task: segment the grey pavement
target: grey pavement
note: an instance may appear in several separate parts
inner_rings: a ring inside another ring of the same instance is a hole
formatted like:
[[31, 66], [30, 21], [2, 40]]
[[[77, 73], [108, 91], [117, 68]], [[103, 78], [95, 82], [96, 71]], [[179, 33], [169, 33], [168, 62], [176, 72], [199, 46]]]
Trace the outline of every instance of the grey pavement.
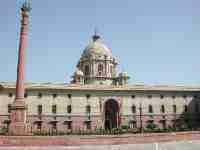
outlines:
[[133, 144], [115, 145], [89, 145], [75, 146], [71, 146], [53, 147], [0, 147], [0, 150], [200, 150], [200, 140], [195, 140], [193, 141], [180, 141], [176, 142], [160, 143], [142, 144]]

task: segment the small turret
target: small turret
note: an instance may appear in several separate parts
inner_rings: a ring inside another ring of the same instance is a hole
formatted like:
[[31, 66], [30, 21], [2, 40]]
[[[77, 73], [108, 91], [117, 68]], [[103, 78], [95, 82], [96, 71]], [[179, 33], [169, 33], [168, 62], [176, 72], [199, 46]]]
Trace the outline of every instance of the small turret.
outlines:
[[74, 71], [73, 82], [75, 84], [84, 84], [84, 75], [82, 71], [79, 69], [77, 67], [75, 73]]
[[128, 84], [128, 79], [129, 81], [130, 77], [127, 72], [121, 72], [123, 73], [119, 73], [119, 78], [118, 76], [119, 80], [119, 85], [124, 85]]

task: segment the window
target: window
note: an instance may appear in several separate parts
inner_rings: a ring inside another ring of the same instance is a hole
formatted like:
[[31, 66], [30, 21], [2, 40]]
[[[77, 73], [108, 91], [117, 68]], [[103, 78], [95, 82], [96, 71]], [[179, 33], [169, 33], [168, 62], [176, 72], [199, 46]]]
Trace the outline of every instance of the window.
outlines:
[[186, 99], [187, 97], [187, 95], [183, 95], [183, 98]]
[[24, 98], [27, 98], [28, 97], [28, 93], [25, 93], [24, 96]]
[[147, 126], [153, 124], [154, 124], [154, 120], [148, 120], [147, 123], [148, 123]]
[[56, 98], [57, 96], [58, 95], [54, 93], [52, 96], [54, 97], [52, 98]]
[[136, 106], [134, 104], [132, 107], [132, 113], [136, 113]]
[[132, 97], [133, 100], [135, 97], [135, 95], [130, 96]]
[[8, 96], [8, 97], [12, 98], [13, 97], [13, 93], [9, 93]]
[[184, 112], [187, 112], [188, 110], [188, 109], [187, 105], [184, 105]]
[[67, 129], [71, 130], [72, 128], [72, 123], [73, 122], [69, 121], [67, 123]]
[[195, 112], [198, 113], [199, 111], [199, 104], [197, 104], [199, 103], [195, 104]]
[[175, 99], [176, 97], [177, 96], [173, 95], [172, 98]]
[[38, 93], [38, 98], [42, 98], [42, 93]]
[[99, 64], [98, 67], [98, 75], [101, 76], [102, 76], [103, 72], [103, 64]]
[[199, 96], [195, 95], [194, 94], [193, 99], [197, 99], [198, 97]]
[[152, 105], [149, 105], [149, 113], [153, 113], [153, 109]]
[[72, 95], [70, 94], [68, 94], [68, 98], [71, 99]]
[[160, 99], [163, 99], [164, 97], [164, 95], [160, 95]]
[[84, 71], [86, 76], [90, 75], [89, 74], [89, 67], [90, 66], [86, 65]]
[[72, 108], [71, 105], [68, 105], [67, 108], [67, 113], [71, 113], [72, 112]]
[[151, 99], [152, 97], [152, 95], [148, 95], [148, 98]]
[[92, 106], [88, 105], [86, 107], [86, 113], [89, 114], [91, 113], [91, 107]]
[[42, 113], [42, 105], [38, 105], [38, 114], [41, 115]]
[[11, 113], [11, 104], [8, 104], [8, 113]]
[[176, 113], [177, 110], [176, 105], [173, 105], [173, 113]]
[[166, 120], [162, 120], [160, 121], [163, 129], [166, 129]]
[[86, 129], [90, 130], [91, 128], [91, 122], [89, 121], [87, 122], [86, 123]]
[[56, 114], [57, 112], [57, 107], [58, 106], [54, 105], [52, 107], [52, 113]]
[[86, 94], [86, 98], [88, 99], [92, 96], [90, 94]]
[[165, 113], [165, 106], [163, 104], [161, 107], [161, 112], [164, 113]]

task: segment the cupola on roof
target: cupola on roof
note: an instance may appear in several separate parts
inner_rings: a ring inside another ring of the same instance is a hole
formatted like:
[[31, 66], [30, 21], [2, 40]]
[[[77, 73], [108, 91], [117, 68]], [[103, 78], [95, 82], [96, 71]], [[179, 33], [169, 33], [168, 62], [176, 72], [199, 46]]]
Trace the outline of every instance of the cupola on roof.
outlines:
[[89, 45], [84, 49], [82, 56], [83, 57], [88, 57], [93, 55], [96, 56], [112, 56], [111, 50], [104, 44], [100, 36], [96, 34], [92, 37], [91, 43], [90, 41]]

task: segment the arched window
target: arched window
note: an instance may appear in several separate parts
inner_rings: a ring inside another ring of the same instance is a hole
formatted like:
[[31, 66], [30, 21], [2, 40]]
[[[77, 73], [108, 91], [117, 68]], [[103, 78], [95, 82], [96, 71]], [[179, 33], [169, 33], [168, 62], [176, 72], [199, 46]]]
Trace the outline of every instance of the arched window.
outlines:
[[149, 113], [153, 113], [153, 109], [152, 105], [149, 105]]
[[86, 65], [84, 71], [86, 76], [90, 75], [89, 74], [89, 67], [90, 66]]
[[102, 76], [103, 72], [103, 64], [99, 64], [98, 67], [98, 75], [101, 76]]

